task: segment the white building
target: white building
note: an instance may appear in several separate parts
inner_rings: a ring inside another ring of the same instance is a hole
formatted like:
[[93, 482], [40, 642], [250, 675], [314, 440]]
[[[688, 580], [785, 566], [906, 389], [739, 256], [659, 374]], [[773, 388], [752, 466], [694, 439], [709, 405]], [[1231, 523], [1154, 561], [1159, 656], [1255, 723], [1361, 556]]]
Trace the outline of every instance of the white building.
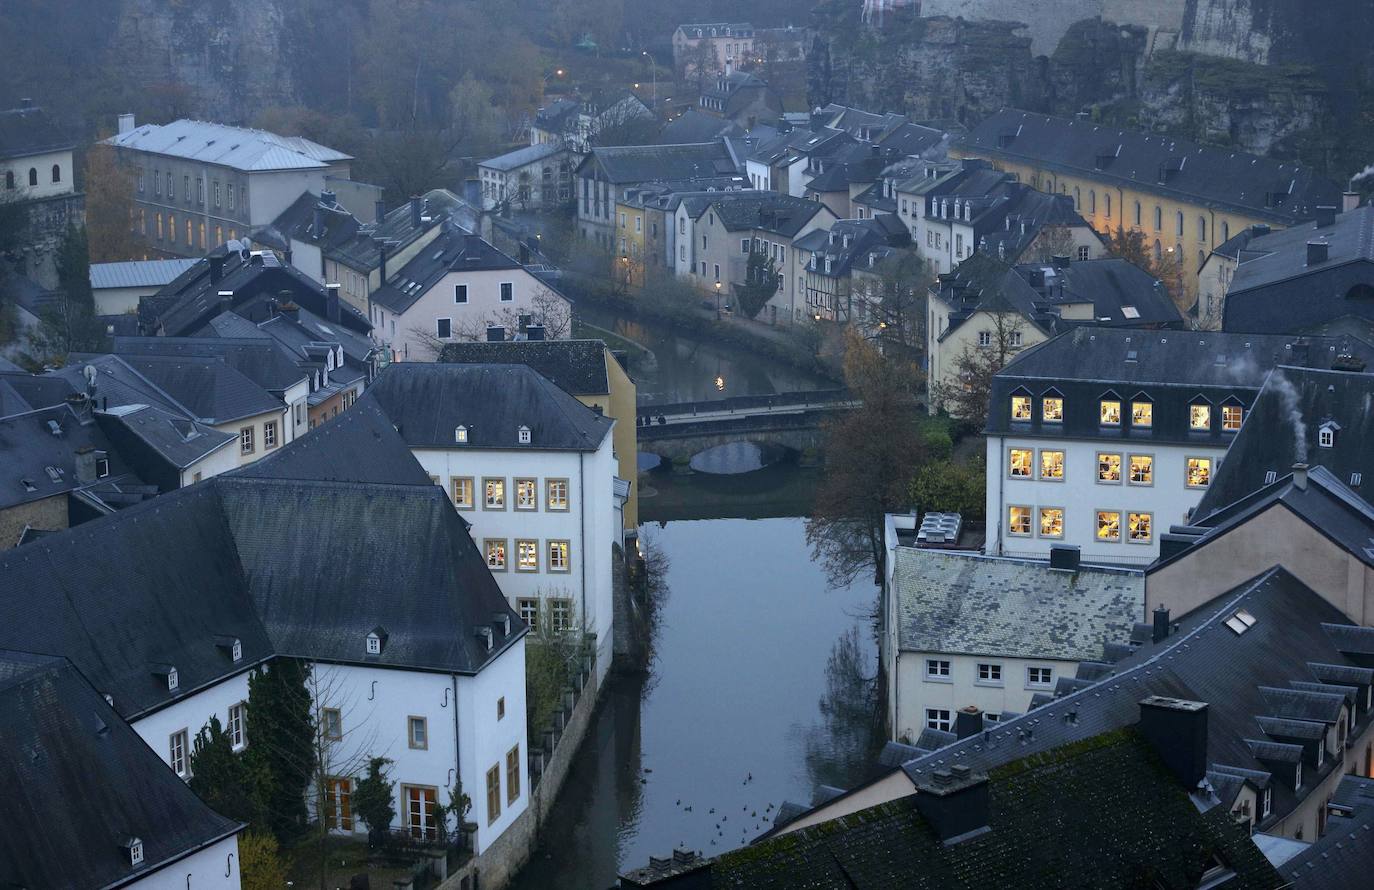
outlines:
[[478, 167], [481, 195], [481, 209], [486, 210], [508, 207], [524, 210], [553, 209], [571, 201], [572, 167], [571, 152], [558, 141], [536, 143], [481, 162]]
[[189, 269], [197, 261], [192, 259], [161, 260], [96, 263], [90, 265], [89, 275], [96, 315], [135, 314], [141, 297], [151, 296]]
[[955, 544], [918, 542], [915, 516], [888, 516], [886, 530], [887, 559], [884, 583], [883, 650], [888, 689], [891, 738], [914, 745], [926, 730], [954, 733], [960, 711], [977, 710], [976, 731], [981, 731], [984, 721], [995, 722], [1027, 712], [1036, 695], [1050, 696], [1061, 678], [1073, 678], [1079, 662], [1101, 659], [1104, 643], [1128, 638], [1144, 612], [1144, 577], [1139, 571], [1074, 564], [1068, 569], [1053, 568], [1045, 562], [983, 556], [976, 552], [947, 549]]
[[1338, 339], [1199, 332], [1113, 330], [1081, 327], [1023, 351], [995, 376], [986, 431], [988, 554], [1045, 558], [1056, 543], [1078, 545], [1086, 562], [1146, 565], [1159, 555], [1159, 535], [1186, 521], [1211, 482], [1269, 370], [1283, 364], [1330, 368], [1341, 347]]
[[546, 613], [558, 629], [581, 627], [596, 637], [599, 672], [610, 665], [613, 622], [612, 547], [621, 542], [623, 494], [618, 495], [612, 420], [588, 408], [525, 365], [397, 363], [381, 374], [365, 399], [375, 399], [436, 485], [442, 486], [465, 521], [510, 606], [532, 626]]
[[[40, 107], [35, 106], [31, 99], [22, 99], [18, 108], [0, 110], [0, 203], [18, 203], [24, 226], [22, 243], [5, 245], [5, 262], [16, 272], [33, 280], [47, 290], [59, 286], [57, 274], [57, 256], [69, 226], [84, 226], [84, 196], [76, 191], [73, 156], [75, 141]], [[22, 294], [11, 294], [22, 305]]]

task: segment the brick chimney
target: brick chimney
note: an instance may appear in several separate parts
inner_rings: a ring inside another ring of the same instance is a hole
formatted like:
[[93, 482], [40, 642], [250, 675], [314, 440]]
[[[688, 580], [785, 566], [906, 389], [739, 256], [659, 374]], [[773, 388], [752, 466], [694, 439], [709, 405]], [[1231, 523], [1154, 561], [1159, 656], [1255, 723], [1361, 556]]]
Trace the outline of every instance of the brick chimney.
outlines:
[[988, 832], [989, 794], [987, 775], [975, 773], [966, 765], [956, 764], [947, 770], [941, 769], [922, 776], [914, 782], [916, 793], [912, 799], [922, 816], [932, 827], [946, 847]]
[[123, 113], [118, 116], [117, 132], [121, 135], [132, 131], [136, 126], [134, 113]]
[[1204, 702], [1191, 701], [1161, 696], [1151, 696], [1139, 702], [1140, 712], [1139, 730], [1156, 749], [1164, 763], [1188, 791], [1194, 790], [1205, 775], [1207, 767], [1208, 705]]
[[1161, 605], [1155, 608], [1152, 615], [1153, 620], [1152, 631], [1152, 642], [1157, 644], [1164, 641], [1170, 634], [1170, 610]]
[[957, 739], [961, 740], [982, 732], [984, 728], [983, 712], [976, 705], [969, 705], [959, 710], [956, 714], [954, 728]]

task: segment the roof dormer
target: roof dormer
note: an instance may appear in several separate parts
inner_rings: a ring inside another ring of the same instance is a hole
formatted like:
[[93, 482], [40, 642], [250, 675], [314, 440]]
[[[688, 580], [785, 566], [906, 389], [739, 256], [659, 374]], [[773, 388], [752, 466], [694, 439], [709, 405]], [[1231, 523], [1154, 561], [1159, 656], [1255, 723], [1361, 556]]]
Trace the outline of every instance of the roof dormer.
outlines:
[[466, 444], [468, 441], [468, 429], [465, 425], [460, 425], [455, 428], [454, 435], [454, 441], [458, 444]]
[[374, 656], [382, 654], [388, 635], [385, 629], [381, 626], [377, 626], [365, 636], [365, 654]]
[[151, 672], [154, 676], [158, 677], [164, 681], [169, 692], [176, 692], [179, 687], [179, 678], [178, 671], [174, 665], [160, 663], [152, 665]]
[[518, 426], [518, 440], [519, 444], [526, 445], [531, 443], [531, 429], [525, 425]]
[[475, 634], [478, 639], [484, 642], [485, 650], [489, 652], [493, 649], [494, 643], [494, 637], [493, 628], [486, 626], [475, 627]]
[[120, 845], [128, 859], [131, 867], [136, 867], [142, 865], [144, 861], [144, 850], [143, 843], [139, 837], [130, 837], [123, 841]]
[[236, 663], [242, 660], [243, 651], [241, 639], [231, 635], [219, 635], [215, 637], [215, 645], [229, 657], [232, 662]]
[[1325, 448], [1330, 448], [1334, 447], [1337, 435], [1342, 427], [1333, 419], [1328, 419], [1321, 424], [1318, 428], [1318, 446]]

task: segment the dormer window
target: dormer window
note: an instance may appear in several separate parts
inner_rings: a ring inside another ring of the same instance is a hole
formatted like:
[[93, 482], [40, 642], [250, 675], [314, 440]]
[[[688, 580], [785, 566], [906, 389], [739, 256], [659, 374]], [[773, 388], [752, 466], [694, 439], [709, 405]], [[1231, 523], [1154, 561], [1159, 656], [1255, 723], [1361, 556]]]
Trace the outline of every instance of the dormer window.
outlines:
[[1326, 448], [1330, 448], [1334, 447], [1336, 435], [1340, 428], [1338, 424], [1333, 421], [1326, 421], [1319, 427], [1318, 436], [1318, 443], [1320, 447]]
[[468, 441], [468, 428], [461, 425], [457, 427], [456, 426], [454, 434], [455, 442], [459, 444], [466, 444]]
[[169, 691], [176, 691], [179, 686], [179, 678], [177, 669], [173, 668], [168, 671], [166, 676], [167, 686]]
[[1194, 403], [1189, 406], [1189, 426], [1192, 431], [1211, 431], [1211, 405], [1204, 403]]
[[1031, 399], [1029, 395], [1013, 395], [1011, 398], [1011, 417], [1013, 421], [1020, 421], [1029, 422], [1032, 418]]
[[238, 663], [242, 658], [242, 645], [240, 640], [235, 640], [232, 645], [231, 650], [231, 660]]
[[1295, 766], [1295, 773], [1294, 786], [1295, 790], [1302, 788], [1302, 765], [1299, 761]]
[[235, 636], [215, 636], [215, 645], [222, 650], [225, 654], [229, 656], [232, 662], [237, 663], [242, 659], [243, 652], [241, 640]]
[[143, 842], [137, 837], [127, 839], [122, 845], [128, 856], [131, 867], [136, 867], [142, 865], [144, 861], [144, 853]]
[[1267, 787], [1262, 790], [1260, 811], [1261, 815], [1261, 819], [1269, 817], [1272, 811], [1272, 789]]
[[520, 444], [530, 444], [531, 440], [531, 431], [529, 427], [523, 425], [518, 428], [518, 440]]
[[365, 650], [367, 655], [381, 655], [387, 638], [387, 632], [380, 626], [368, 633], [365, 639]]

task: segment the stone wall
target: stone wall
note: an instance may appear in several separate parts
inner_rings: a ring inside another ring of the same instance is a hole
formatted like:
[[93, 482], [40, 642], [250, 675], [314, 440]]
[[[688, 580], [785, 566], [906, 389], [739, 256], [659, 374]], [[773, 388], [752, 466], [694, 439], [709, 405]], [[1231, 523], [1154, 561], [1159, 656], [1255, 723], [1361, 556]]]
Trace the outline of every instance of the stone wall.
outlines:
[[962, 17], [978, 21], [1001, 21], [1022, 23], [1031, 42], [1031, 50], [1034, 55], [1051, 55], [1069, 28], [1074, 22], [1102, 15], [1103, 0], [974, 0], [921, 0], [921, 15], [929, 17]]
[[0, 512], [0, 552], [15, 547], [26, 528], [31, 527], [41, 530], [52, 531], [66, 530], [69, 526], [67, 495], [62, 494], [15, 506]]

